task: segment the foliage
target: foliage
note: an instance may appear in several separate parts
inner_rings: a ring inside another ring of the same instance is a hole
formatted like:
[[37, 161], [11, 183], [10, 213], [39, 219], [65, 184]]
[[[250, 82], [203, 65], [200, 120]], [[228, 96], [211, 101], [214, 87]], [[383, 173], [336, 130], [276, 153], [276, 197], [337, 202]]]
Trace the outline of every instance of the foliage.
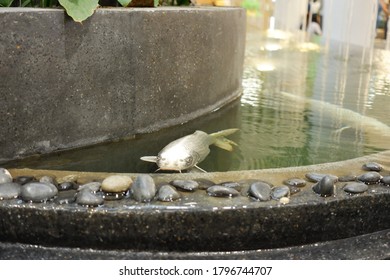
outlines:
[[[47, 7], [51, 7], [62, 6], [65, 10], [68, 15], [73, 18], [74, 21], [79, 22], [83, 21], [92, 15], [99, 5], [99, 0], [0, 0], [0, 7], [40, 7], [42, 8]], [[157, 6], [162, 2], [163, 4], [174, 5], [188, 5], [190, 2], [190, 0], [154, 0], [152, 5]], [[104, 4], [114, 6], [119, 4], [124, 7], [126, 7], [134, 0], [100, 0]]]
[[79, 22], [81, 22], [92, 15], [98, 6], [98, 1], [100, 0], [87, 0], [89, 1], [81, 0], [58, 0], [62, 7], [63, 6], [66, 11], [68, 15], [72, 17], [74, 21]]
[[0, 7], [7, 7], [11, 6], [11, 5], [14, 0], [0, 0]]

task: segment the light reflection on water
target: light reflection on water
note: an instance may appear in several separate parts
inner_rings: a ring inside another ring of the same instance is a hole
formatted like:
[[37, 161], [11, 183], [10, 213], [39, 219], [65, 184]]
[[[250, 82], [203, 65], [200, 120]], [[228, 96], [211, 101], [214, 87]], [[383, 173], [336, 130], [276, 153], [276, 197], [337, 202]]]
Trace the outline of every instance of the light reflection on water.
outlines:
[[320, 100], [351, 110], [365, 116], [372, 117], [385, 124], [390, 125], [390, 113], [388, 109], [390, 102], [390, 52], [375, 49], [372, 65], [368, 61], [367, 51], [352, 47], [348, 49], [349, 58], [345, 59], [342, 47], [335, 45], [326, 50], [313, 43], [303, 45], [292, 40], [290, 36], [267, 38], [252, 29], [248, 34], [245, 67], [243, 79], [243, 95], [241, 99], [214, 113], [189, 123], [146, 135], [138, 136], [134, 139], [41, 157], [28, 159], [9, 166], [55, 169], [118, 172], [154, 172], [156, 165], [138, 160], [143, 155], [154, 155], [171, 141], [197, 130], [212, 132], [237, 126], [241, 130], [230, 138], [240, 145], [231, 153], [213, 147], [210, 154], [200, 166], [207, 171], [219, 171], [272, 168], [305, 165], [349, 159], [389, 148], [390, 129], [382, 129], [378, 132], [370, 128], [370, 123], [357, 119], [355, 125], [351, 127], [340, 110], [322, 110], [307, 103], [284, 98], [279, 92], [289, 92], [298, 96]]

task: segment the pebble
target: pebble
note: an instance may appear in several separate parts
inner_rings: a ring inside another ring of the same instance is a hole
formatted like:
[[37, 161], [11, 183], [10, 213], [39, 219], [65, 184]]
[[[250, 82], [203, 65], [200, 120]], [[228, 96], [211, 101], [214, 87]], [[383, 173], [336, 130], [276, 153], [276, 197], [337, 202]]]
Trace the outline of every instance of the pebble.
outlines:
[[255, 182], [250, 185], [249, 191], [249, 195], [253, 198], [260, 201], [267, 201], [271, 199], [271, 186], [268, 184], [264, 182]]
[[290, 194], [290, 188], [287, 186], [278, 186], [271, 189], [271, 195], [272, 199], [278, 200], [279, 199], [283, 197], [288, 197]]
[[306, 181], [306, 180], [298, 178], [292, 178], [285, 180], [283, 183], [287, 185], [287, 186], [291, 186], [300, 187], [300, 188], [305, 186], [307, 182]]
[[7, 169], [1, 168], [0, 169], [0, 184], [3, 183], [11, 183], [13, 179], [11, 175]]
[[368, 190], [368, 186], [366, 184], [357, 182], [353, 182], [345, 185], [343, 189], [345, 192], [352, 193], [362, 193]]
[[198, 189], [202, 190], [206, 190], [210, 187], [216, 185], [215, 182], [212, 181], [207, 179], [200, 178], [198, 179], [193, 180], [197, 182], [199, 186], [198, 185]]
[[322, 196], [325, 197], [333, 195], [335, 192], [335, 184], [336, 180], [335, 180], [334, 176], [324, 176], [321, 180], [312, 187], [313, 191]]
[[346, 175], [338, 177], [338, 181], [341, 182], [347, 182], [356, 181], [356, 176], [354, 175]]
[[168, 202], [174, 201], [180, 199], [181, 197], [180, 193], [173, 187], [171, 185], [165, 184], [160, 187], [158, 191], [157, 198], [159, 201]]
[[21, 197], [24, 201], [39, 202], [43, 202], [51, 199], [55, 197], [58, 193], [58, 191], [56, 187], [52, 184], [45, 183], [39, 182], [31, 182], [26, 184], [21, 187]]
[[101, 185], [101, 187], [102, 191], [106, 192], [113, 193], [125, 192], [129, 190], [131, 185], [133, 181], [132, 181], [131, 177], [124, 175], [113, 175], [104, 179]]
[[179, 190], [192, 192], [198, 189], [199, 185], [199, 183], [193, 180], [174, 180], [169, 183], [174, 186], [179, 189]]
[[14, 179], [15, 184], [16, 183], [17, 183], [21, 185], [23, 185], [30, 182], [35, 181], [35, 178], [32, 176], [19, 176]]
[[384, 177], [380, 180], [381, 182], [382, 183], [387, 186], [390, 186], [390, 176], [382, 176]]
[[137, 176], [133, 184], [132, 189], [132, 193], [135, 200], [139, 202], [151, 202], [156, 194], [156, 186], [153, 179], [150, 175], [144, 174], [142, 174]]
[[314, 173], [309, 173], [305, 174], [305, 176], [309, 181], [314, 182], [318, 182], [326, 176], [330, 177], [336, 182], [338, 181], [338, 177], [333, 175], [326, 174]]
[[239, 195], [239, 192], [235, 189], [234, 188], [221, 185], [215, 185], [213, 186], [208, 188], [207, 191], [208, 195], [215, 197], [234, 197]]
[[17, 183], [14, 183], [10, 182], [8, 183], [4, 183], [0, 184], [0, 200], [7, 199], [11, 199], [16, 198], [20, 195], [21, 191], [21, 185]]
[[61, 183], [57, 185], [57, 189], [60, 191], [72, 190], [72, 189], [74, 190], [78, 188], [77, 186], [78, 185], [73, 182], [65, 182]]
[[357, 180], [363, 182], [367, 184], [374, 184], [380, 182], [381, 178], [382, 180], [382, 174], [381, 176], [378, 172], [372, 171], [370, 172], [368, 172], [357, 177]]
[[383, 170], [383, 166], [375, 162], [370, 162], [363, 164], [362, 169], [365, 170], [370, 171], [374, 171], [378, 172]]
[[73, 190], [64, 190], [60, 191], [54, 201], [59, 204], [70, 204], [74, 202], [75, 202], [76, 198], [76, 194], [77, 194], [76, 190], [72, 189]]
[[55, 186], [57, 185], [57, 183], [54, 177], [50, 176], [44, 176], [40, 178], [39, 180], [40, 181], [38, 182], [51, 184]]
[[233, 189], [239, 190], [241, 187], [240, 183], [236, 182], [225, 182], [218, 184], [219, 185], [230, 188], [235, 188]]
[[78, 192], [76, 199], [76, 203], [80, 205], [87, 206], [98, 206], [104, 204], [104, 200], [103, 197], [99, 196], [87, 189], [83, 189], [85, 190]]
[[102, 183], [100, 182], [89, 182], [91, 183], [87, 183], [83, 185], [81, 185], [78, 187], [78, 191], [83, 191], [81, 190], [87, 189], [92, 192], [96, 192], [100, 190], [101, 186]]
[[284, 197], [280, 198], [279, 202], [282, 204], [288, 204], [290, 201], [291, 200], [287, 197]]
[[293, 195], [300, 192], [302, 190], [298, 187], [294, 186], [289, 186], [290, 191], [290, 195]]

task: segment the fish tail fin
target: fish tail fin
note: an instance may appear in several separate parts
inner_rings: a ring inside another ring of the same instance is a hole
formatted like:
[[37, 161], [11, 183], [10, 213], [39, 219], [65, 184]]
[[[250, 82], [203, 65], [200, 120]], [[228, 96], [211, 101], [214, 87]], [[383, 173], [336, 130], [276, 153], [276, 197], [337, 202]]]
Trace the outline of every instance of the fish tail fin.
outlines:
[[233, 150], [233, 146], [237, 146], [237, 144], [233, 141], [230, 140], [224, 137], [230, 135], [238, 131], [240, 129], [234, 128], [231, 129], [228, 129], [224, 130], [214, 133], [210, 134], [213, 140], [213, 144], [216, 146], [220, 148], [228, 151], [232, 151]]

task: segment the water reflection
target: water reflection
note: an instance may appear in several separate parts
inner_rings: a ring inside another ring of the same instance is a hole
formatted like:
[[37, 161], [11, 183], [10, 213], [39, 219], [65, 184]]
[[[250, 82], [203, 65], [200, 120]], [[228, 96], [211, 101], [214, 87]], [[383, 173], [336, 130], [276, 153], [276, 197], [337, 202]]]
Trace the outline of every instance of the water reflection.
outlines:
[[[140, 136], [124, 141], [120, 141], [106, 145], [99, 145], [76, 151], [70, 151], [26, 160], [8, 165], [10, 166], [56, 169], [121, 172], [153, 172], [157, 166], [139, 160], [140, 156], [157, 154], [166, 144], [178, 138], [191, 133], [198, 129], [209, 133], [228, 128], [236, 127], [240, 128], [240, 132], [229, 137], [240, 145], [231, 153], [212, 147], [210, 154], [200, 166], [207, 171], [221, 171], [296, 166], [349, 159], [389, 148], [389, 136], [390, 113], [388, 109], [390, 81], [390, 56], [387, 51], [375, 50], [374, 55], [369, 57], [363, 48], [349, 47], [347, 57], [344, 46], [331, 45], [327, 48], [320, 48], [318, 44], [312, 42], [303, 44], [293, 39], [289, 33], [274, 31], [268, 35], [256, 30], [249, 30], [243, 84], [243, 95], [241, 99], [220, 110], [209, 115], [191, 122], [155, 133]], [[305, 98], [317, 100], [334, 106], [323, 106], [305, 101]], [[301, 98], [287, 98], [282, 92], [290, 93]]]

